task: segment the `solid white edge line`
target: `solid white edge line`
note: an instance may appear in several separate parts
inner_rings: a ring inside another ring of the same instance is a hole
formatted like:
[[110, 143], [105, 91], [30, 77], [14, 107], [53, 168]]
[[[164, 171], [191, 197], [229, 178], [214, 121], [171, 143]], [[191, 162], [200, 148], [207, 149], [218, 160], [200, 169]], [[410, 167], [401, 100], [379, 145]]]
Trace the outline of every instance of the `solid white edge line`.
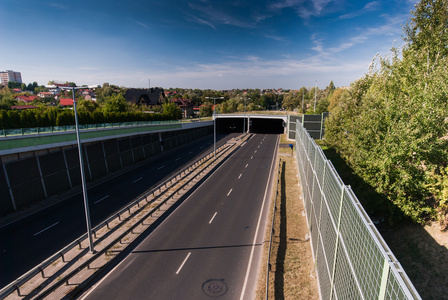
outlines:
[[230, 190], [227, 195], [228, 197], [230, 195], [233, 190], [234, 189], [230, 189]]
[[178, 275], [188, 259], [190, 257], [191, 253], [190, 251], [180, 266], [176, 273], [176, 275]]
[[93, 203], [96, 204], [104, 200], [110, 196], [111, 195], [108, 195], [100, 199]]
[[137, 179], [132, 182], [133, 183], [135, 183], [141, 180], [142, 179], [144, 178], [142, 177], [141, 177]]
[[210, 218], [209, 224], [211, 224], [216, 216], [217, 214], [217, 213], [216, 211], [211, 219]]
[[[255, 245], [258, 234], [264, 207], [265, 206], [266, 198], [270, 184], [269, 184], [271, 179], [272, 169], [276, 160], [276, 152], [274, 152], [275, 154], [271, 164], [268, 180], [266, 187], [263, 201], [258, 220], [258, 222], [255, 233], [252, 245], [251, 253], [250, 254], [249, 261], [243, 286], [240, 298], [240, 300], [243, 300], [244, 298], [245, 293], [249, 277], [250, 270], [254, 253], [255, 249]], [[277, 144], [278, 142], [278, 137], [277, 139]]]
[[34, 234], [33, 236], [36, 236], [45, 231], [57, 225], [58, 224], [60, 223], [58, 222], [55, 223], [40, 231]]

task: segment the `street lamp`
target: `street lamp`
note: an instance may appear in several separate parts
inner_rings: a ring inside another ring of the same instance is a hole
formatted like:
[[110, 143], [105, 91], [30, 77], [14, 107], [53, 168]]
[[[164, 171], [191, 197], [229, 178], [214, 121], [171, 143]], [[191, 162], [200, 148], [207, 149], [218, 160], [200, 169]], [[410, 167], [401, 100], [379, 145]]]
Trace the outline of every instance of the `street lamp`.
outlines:
[[216, 159], [216, 125], [215, 108], [215, 100], [218, 99], [224, 99], [224, 97], [204, 97], [207, 99], [213, 99], [214, 103], [213, 110], [214, 130], [214, 159]]
[[75, 89], [84, 89], [84, 87], [69, 87], [65, 89], [72, 89], [73, 102], [75, 118], [75, 124], [77, 139], [80, 167], [81, 176], [83, 193], [85, 213], [87, 226], [87, 231], [89, 242], [89, 248], [91, 253], [95, 252], [93, 245], [91, 225], [87, 193], [85, 175], [84, 171], [83, 158], [81, 144], [79, 129], [79, 125], [78, 121], [77, 110], [75, 95]]
[[250, 98], [244, 98], [244, 118], [243, 129], [243, 133], [246, 133], [246, 100], [250, 100]]
[[314, 109], [314, 113], [315, 115], [316, 108], [316, 104], [317, 90], [317, 80], [315, 83], [315, 94]]

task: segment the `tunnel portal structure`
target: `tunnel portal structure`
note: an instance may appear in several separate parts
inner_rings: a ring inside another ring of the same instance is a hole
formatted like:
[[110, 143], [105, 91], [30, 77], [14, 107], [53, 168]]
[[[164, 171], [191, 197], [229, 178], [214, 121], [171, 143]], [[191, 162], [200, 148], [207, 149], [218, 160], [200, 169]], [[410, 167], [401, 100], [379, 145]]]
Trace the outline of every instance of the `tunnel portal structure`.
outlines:
[[272, 115], [250, 114], [217, 114], [215, 116], [216, 124], [216, 128], [217, 132], [222, 133], [233, 132], [264, 133], [283, 134], [285, 131], [286, 123], [288, 119], [288, 115]]

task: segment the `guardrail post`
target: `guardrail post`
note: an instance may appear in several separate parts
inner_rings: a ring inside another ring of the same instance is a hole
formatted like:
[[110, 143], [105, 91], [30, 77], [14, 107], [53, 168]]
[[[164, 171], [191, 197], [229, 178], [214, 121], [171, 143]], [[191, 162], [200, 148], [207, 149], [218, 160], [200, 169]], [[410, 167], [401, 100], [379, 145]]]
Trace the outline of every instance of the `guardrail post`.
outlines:
[[61, 258], [63, 263], [65, 263], [64, 253], [61, 253]]
[[45, 278], [44, 271], [44, 270], [41, 266], [40, 268], [40, 272], [42, 276], [42, 278]]
[[16, 283], [15, 288], [17, 292], [17, 294], [19, 297], [23, 297], [22, 296], [20, 292], [20, 289], [19, 284], [18, 286]]

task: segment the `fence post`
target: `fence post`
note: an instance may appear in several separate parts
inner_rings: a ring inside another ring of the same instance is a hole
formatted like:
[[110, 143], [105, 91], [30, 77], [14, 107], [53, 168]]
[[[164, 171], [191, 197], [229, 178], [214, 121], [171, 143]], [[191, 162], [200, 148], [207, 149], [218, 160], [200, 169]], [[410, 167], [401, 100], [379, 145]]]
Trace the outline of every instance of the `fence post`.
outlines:
[[337, 259], [338, 247], [340, 236], [340, 226], [342, 213], [342, 209], [344, 197], [345, 185], [342, 186], [341, 194], [339, 210], [337, 222], [337, 228], [335, 228], [336, 232], [336, 237], [334, 254], [332, 272], [331, 279], [331, 283], [330, 300], [332, 297], [334, 288], [334, 281], [336, 265]]
[[384, 258], [383, 270], [381, 280], [381, 284], [379, 293], [378, 298], [380, 300], [386, 299], [385, 294], [386, 296], [386, 290], [389, 274], [390, 266], [387, 260], [385, 259]]

